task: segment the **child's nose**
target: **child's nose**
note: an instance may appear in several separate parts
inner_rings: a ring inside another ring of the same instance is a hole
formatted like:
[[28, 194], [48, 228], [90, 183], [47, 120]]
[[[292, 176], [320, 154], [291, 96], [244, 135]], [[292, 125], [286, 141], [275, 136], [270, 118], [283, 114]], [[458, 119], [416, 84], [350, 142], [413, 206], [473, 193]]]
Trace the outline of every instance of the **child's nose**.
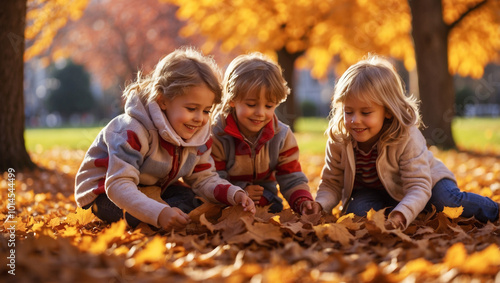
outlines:
[[193, 118], [194, 121], [202, 121], [203, 119], [203, 114], [201, 112], [197, 111], [196, 111]]
[[264, 111], [264, 107], [260, 106], [256, 107], [256, 109], [255, 114], [261, 116], [259, 115], [263, 115]]

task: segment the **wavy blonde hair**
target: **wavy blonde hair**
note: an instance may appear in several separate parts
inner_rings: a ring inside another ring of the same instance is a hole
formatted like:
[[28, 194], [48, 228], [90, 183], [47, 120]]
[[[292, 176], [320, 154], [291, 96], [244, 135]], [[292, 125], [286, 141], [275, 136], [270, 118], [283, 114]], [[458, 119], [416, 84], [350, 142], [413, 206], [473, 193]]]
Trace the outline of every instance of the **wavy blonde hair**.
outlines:
[[222, 102], [219, 106], [217, 112], [225, 117], [232, 111], [232, 107], [230, 106], [230, 102], [243, 100], [248, 94], [253, 93], [260, 94], [261, 90], [265, 89], [265, 94], [267, 99], [278, 104], [284, 102], [291, 91], [282, 75], [282, 71], [281, 67], [266, 56], [258, 52], [242, 55], [237, 57], [231, 62], [226, 70], [223, 81], [223, 95]]
[[192, 47], [183, 47], [177, 49], [160, 60], [153, 71], [145, 77], [140, 70], [137, 75], [137, 80], [126, 87], [123, 95], [125, 99], [132, 95], [139, 95], [146, 104], [156, 101], [161, 96], [168, 99], [172, 99], [177, 96], [185, 94], [188, 89], [195, 86], [206, 85], [210, 91], [215, 94], [214, 104], [221, 103], [222, 91], [220, 82], [221, 72], [214, 59], [203, 54]]
[[406, 95], [405, 87], [403, 82], [392, 64], [385, 59], [378, 56], [369, 55], [369, 57], [349, 67], [336, 83], [332, 100], [329, 124], [326, 134], [333, 140], [337, 142], [347, 143], [351, 141], [351, 137], [346, 129], [344, 119], [344, 104], [347, 98], [350, 97], [369, 103], [375, 103], [384, 106], [387, 112], [393, 117], [386, 122], [385, 130], [380, 137], [381, 144], [389, 144], [397, 142], [400, 138], [408, 134], [409, 130], [412, 126], [420, 127], [422, 123], [419, 112], [417, 99], [411, 95]]

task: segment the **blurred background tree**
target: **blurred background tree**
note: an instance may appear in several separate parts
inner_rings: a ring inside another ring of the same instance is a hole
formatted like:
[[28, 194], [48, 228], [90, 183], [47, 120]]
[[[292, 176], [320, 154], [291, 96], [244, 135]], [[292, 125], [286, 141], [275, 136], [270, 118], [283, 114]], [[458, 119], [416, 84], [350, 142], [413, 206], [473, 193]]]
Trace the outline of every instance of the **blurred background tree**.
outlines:
[[[1, 38], [2, 46], [0, 50], [0, 80], [4, 84], [0, 92], [1, 103], [0, 104], [0, 153], [0, 171], [4, 172], [10, 168], [17, 171], [26, 168], [32, 168], [36, 167], [26, 150], [24, 136], [24, 107], [23, 86], [24, 62], [48, 47], [56, 33], [70, 19], [79, 19], [89, 0], [55, 1], [14, 0], [3, 2], [0, 14]], [[25, 50], [25, 37], [27, 40]], [[29, 2], [30, 9], [27, 8]]]
[[[182, 36], [202, 34], [212, 39], [204, 45], [208, 49], [217, 42], [222, 42], [222, 47], [228, 51], [238, 46], [244, 50], [258, 50], [271, 54], [277, 54], [277, 61], [284, 67], [286, 80], [293, 86], [294, 79], [292, 73], [294, 65], [309, 66], [316, 77], [323, 77], [331, 66], [336, 66], [337, 75], [370, 52], [402, 60], [408, 71], [417, 68], [419, 80], [419, 93], [422, 104], [421, 111], [426, 128], [422, 130], [429, 143], [445, 148], [456, 147], [451, 130], [451, 124], [454, 113], [454, 91], [452, 75], [456, 73], [465, 76], [480, 77], [486, 64], [497, 60], [500, 47], [500, 1], [496, 0], [410, 0], [406, 2], [398, 0], [374, 1], [367, 0], [353, 1], [314, 0], [302, 1], [268, 0], [226, 1], [162, 0], [179, 6], [178, 17], [188, 23], [181, 31]], [[295, 103], [292, 95], [287, 101], [286, 108], [277, 111], [286, 122], [293, 124], [296, 114]]]
[[84, 68], [82, 65], [78, 65], [69, 60], [63, 63], [64, 65], [60, 67], [52, 66], [51, 78], [55, 79], [55, 87], [51, 89], [47, 100], [47, 107], [50, 112], [58, 112], [64, 119], [69, 119], [71, 115], [77, 113], [81, 114], [92, 111], [95, 106], [95, 102], [90, 89], [90, 75]]
[[[164, 55], [181, 45], [189, 44], [199, 46], [207, 53], [211, 53], [223, 61], [235, 56], [219, 53], [219, 46], [224, 52], [232, 50], [236, 53], [257, 50], [273, 56], [284, 69], [286, 79], [294, 90], [293, 70], [297, 67], [308, 67], [318, 79], [333, 70], [339, 75], [349, 66], [370, 52], [401, 60], [408, 71], [417, 68], [423, 119], [427, 126], [424, 133], [430, 143], [446, 148], [455, 147], [451, 129], [451, 121], [454, 115], [454, 92], [451, 74], [479, 78], [488, 62], [497, 62], [500, 48], [500, 0], [411, 0], [404, 2], [397, 0], [376, 1], [372, 0], [306, 0], [302, 1], [264, 0], [232, 1], [159, 0], [131, 1], [76, 0], [56, 1], [55, 0], [6, 1], [0, 15], [3, 43], [0, 54], [2, 61], [1, 78], [6, 84], [1, 93], [3, 103], [0, 112], [0, 129], [3, 133], [0, 170], [15, 167], [20, 169], [33, 166], [24, 147], [23, 86], [23, 61], [42, 55], [51, 60], [63, 57], [70, 57], [87, 68], [104, 88], [123, 86], [127, 80], [131, 80], [138, 68], [148, 71]], [[293, 92], [286, 104], [277, 111], [281, 118], [292, 125], [297, 115]]]

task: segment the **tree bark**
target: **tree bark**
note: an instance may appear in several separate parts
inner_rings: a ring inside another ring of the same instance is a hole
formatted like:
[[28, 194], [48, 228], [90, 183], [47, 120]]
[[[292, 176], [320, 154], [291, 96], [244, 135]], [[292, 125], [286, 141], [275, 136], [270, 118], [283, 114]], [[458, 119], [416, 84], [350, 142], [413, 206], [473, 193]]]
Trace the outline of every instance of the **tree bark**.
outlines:
[[456, 146], [452, 133], [451, 125], [455, 114], [454, 105], [454, 90], [453, 79], [448, 68], [448, 40], [449, 28], [443, 20], [442, 2], [438, 0], [409, 0], [412, 17], [412, 34], [414, 42], [418, 79], [419, 92], [421, 100], [421, 114], [425, 127], [422, 131], [429, 145], [435, 145], [441, 148], [446, 149], [455, 148]]
[[22, 170], [35, 168], [36, 166], [31, 160], [25, 146], [24, 133], [24, 103], [23, 88], [24, 66], [24, 35], [27, 1], [25, 0], [14, 0], [3, 3], [0, 15], [1, 36], [0, 59], [0, 82], [3, 82], [0, 91], [0, 172], [4, 172], [11, 168], [17, 172]]
[[286, 101], [279, 106], [276, 111], [276, 114], [281, 121], [290, 126], [291, 129], [294, 130], [294, 124], [297, 117], [297, 107], [295, 103], [294, 86], [295, 82], [294, 75], [294, 67], [296, 59], [302, 54], [300, 53], [295, 53], [291, 54], [284, 48], [280, 49], [282, 50], [277, 51], [278, 59], [278, 63], [283, 70], [283, 77], [287, 82], [290, 89], [290, 93]]

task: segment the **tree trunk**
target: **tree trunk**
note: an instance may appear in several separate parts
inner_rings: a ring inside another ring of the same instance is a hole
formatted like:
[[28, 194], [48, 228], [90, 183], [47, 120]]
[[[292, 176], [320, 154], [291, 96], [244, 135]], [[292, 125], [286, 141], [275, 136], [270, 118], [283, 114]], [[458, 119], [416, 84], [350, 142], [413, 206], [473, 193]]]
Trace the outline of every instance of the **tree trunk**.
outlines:
[[444, 23], [443, 19], [442, 2], [439, 0], [409, 0], [412, 16], [412, 34], [414, 42], [418, 79], [419, 92], [421, 100], [421, 113], [425, 127], [422, 131], [429, 145], [435, 145], [444, 149], [448, 149], [456, 147], [452, 134], [451, 124], [454, 117], [454, 89], [453, 80], [448, 68], [448, 39], [449, 27]]
[[2, 10], [0, 13], [1, 39], [2, 45], [0, 48], [0, 82], [3, 82], [0, 91], [0, 172], [4, 172], [11, 168], [17, 172], [27, 168], [31, 169], [37, 166], [31, 160], [25, 146], [24, 135], [24, 104], [23, 87], [24, 65], [23, 54], [24, 56], [24, 35], [27, 0], [11, 0], [2, 4]]
[[283, 74], [284, 78], [287, 82], [290, 89], [290, 94], [285, 102], [283, 103], [277, 108], [276, 113], [279, 119], [283, 122], [290, 126], [291, 129], [294, 130], [294, 124], [297, 117], [297, 107], [295, 103], [294, 86], [295, 82], [294, 77], [294, 67], [296, 59], [302, 54], [298, 53], [291, 54], [284, 48], [283, 48], [277, 52], [278, 56], [278, 63], [283, 70]]

